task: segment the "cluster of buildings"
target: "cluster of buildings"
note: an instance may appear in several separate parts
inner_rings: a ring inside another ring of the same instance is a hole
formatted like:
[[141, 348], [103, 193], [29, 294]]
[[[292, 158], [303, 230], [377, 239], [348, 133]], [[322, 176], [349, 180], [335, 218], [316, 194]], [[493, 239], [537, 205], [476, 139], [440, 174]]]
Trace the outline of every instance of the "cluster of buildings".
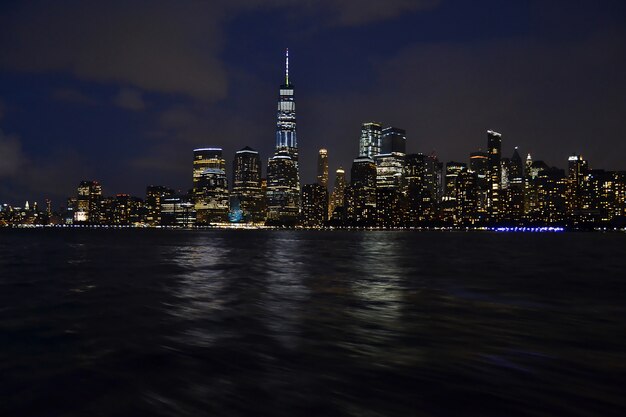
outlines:
[[406, 154], [406, 130], [373, 122], [362, 123], [358, 145], [358, 153], [352, 163], [348, 180], [344, 169], [337, 169], [332, 188], [329, 182], [328, 150], [319, 149], [316, 183], [300, 185], [294, 87], [289, 78], [287, 52], [285, 79], [279, 90], [275, 153], [268, 161], [264, 178], [260, 154], [249, 146], [237, 151], [229, 172], [221, 147], [198, 148], [193, 151], [192, 188], [184, 194], [164, 186], [149, 186], [143, 199], [124, 194], [104, 198], [101, 185], [96, 181], [81, 181], [75, 196], [69, 198], [65, 213], [53, 214], [48, 201], [45, 208], [0, 206], [0, 224], [54, 224], [140, 226], [217, 226], [231, 224], [245, 224], [274, 226], [384, 228], [447, 226], [475, 227], [504, 225], [508, 226], [551, 225], [576, 227], [597, 226], [626, 227], [626, 172], [592, 169], [581, 155], [569, 156], [567, 170], [552, 167], [528, 154], [523, 160], [516, 147], [510, 158], [502, 156], [502, 134], [491, 130], [487, 131], [486, 150], [471, 153], [467, 162], [450, 161], [444, 164], [433, 154]]

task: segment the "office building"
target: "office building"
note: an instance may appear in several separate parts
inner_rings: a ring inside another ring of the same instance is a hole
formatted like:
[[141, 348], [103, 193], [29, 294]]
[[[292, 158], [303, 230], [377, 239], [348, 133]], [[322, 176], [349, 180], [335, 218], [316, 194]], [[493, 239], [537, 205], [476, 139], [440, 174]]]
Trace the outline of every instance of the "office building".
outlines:
[[200, 148], [194, 150], [193, 193], [197, 224], [202, 225], [208, 225], [214, 223], [222, 223], [228, 221], [229, 203], [229, 196], [228, 183], [225, 166], [226, 163], [223, 157], [221, 148]]
[[279, 93], [277, 116], [276, 143], [275, 155], [268, 161], [267, 186], [266, 198], [267, 202], [267, 220], [269, 224], [282, 225], [292, 225], [298, 223], [300, 212], [300, 185], [298, 161], [298, 152], [296, 132], [296, 121], [294, 87], [289, 78], [289, 55], [286, 51], [285, 83], [280, 86]]
[[328, 189], [329, 172], [328, 157], [328, 150], [321, 148], [318, 153], [317, 170], [317, 183], [324, 187], [324, 188]]
[[329, 199], [327, 188], [317, 183], [312, 184], [307, 184], [302, 187], [302, 219], [301, 224], [308, 227], [322, 227], [327, 221]]
[[363, 157], [374, 158], [374, 156], [381, 153], [382, 125], [376, 122], [368, 122], [361, 125], [361, 134], [359, 144], [359, 151], [358, 156]]
[[252, 222], [256, 223], [265, 221], [264, 204], [264, 195], [261, 184], [262, 167], [261, 159], [257, 151], [249, 147], [246, 147], [236, 152], [233, 162], [233, 187], [230, 200], [231, 204], [230, 217], [230, 221], [241, 222]]

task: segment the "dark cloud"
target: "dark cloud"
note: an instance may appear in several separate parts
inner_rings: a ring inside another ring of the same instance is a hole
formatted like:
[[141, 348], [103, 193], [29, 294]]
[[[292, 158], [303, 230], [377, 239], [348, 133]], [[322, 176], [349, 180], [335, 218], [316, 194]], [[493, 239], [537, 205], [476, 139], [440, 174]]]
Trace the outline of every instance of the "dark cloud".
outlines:
[[23, 157], [21, 145], [18, 137], [14, 135], [7, 135], [0, 129], [0, 178], [14, 177], [18, 174], [23, 163], [24, 155]]
[[98, 100], [76, 89], [72, 88], [58, 88], [53, 90], [51, 95], [53, 99], [61, 101], [69, 102], [87, 105], [95, 105], [99, 104]]
[[143, 0], [130, 2], [119, 0], [104, 2], [71, 0], [60, 3], [46, 0], [17, 4], [0, 19], [0, 67], [16, 70], [39, 72], [54, 71], [69, 73], [82, 79], [131, 85], [145, 90], [163, 93], [179, 93], [205, 100], [214, 100], [226, 97], [228, 87], [226, 70], [219, 57], [222, 46], [222, 27], [228, 18], [245, 11], [272, 8], [287, 8], [300, 16], [319, 15], [336, 24], [353, 25], [391, 18], [401, 13], [434, 6], [435, 0], [400, 0], [365, 2], [350, 0], [311, 2], [245, 0], [240, 2]]
[[77, 0], [60, 3], [42, 0], [28, 3], [21, 3], [1, 19], [0, 65], [5, 68], [38, 72], [53, 71], [68, 72], [82, 79], [127, 84], [151, 91], [166, 93], [180, 93], [204, 99], [219, 99], [226, 94], [226, 76], [223, 66], [216, 57], [220, 41], [218, 22], [220, 12], [210, 2], [192, 1], [181, 2], [159, 1], [120, 1], [98, 2]]
[[114, 98], [113, 102], [118, 106], [124, 109], [135, 111], [140, 111], [145, 110], [146, 106], [146, 102], [144, 101], [142, 93], [139, 91], [134, 89], [122, 88]]

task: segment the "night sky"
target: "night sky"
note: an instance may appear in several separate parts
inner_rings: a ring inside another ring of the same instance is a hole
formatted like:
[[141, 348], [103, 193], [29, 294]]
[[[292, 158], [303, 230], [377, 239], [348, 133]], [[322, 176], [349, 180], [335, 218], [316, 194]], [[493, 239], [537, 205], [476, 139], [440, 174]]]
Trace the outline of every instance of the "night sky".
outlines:
[[485, 148], [487, 128], [503, 133], [503, 156], [511, 156], [514, 145], [551, 165], [565, 167], [568, 154], [581, 152], [593, 168], [626, 169], [626, 1], [520, 1], [396, 0], [374, 1], [347, 0], [135, 1], [3, 1], [0, 7], [0, 202], [21, 203], [50, 197], [55, 207], [62, 205], [83, 178], [100, 180], [105, 195], [124, 193], [143, 196], [147, 184], [159, 184], [185, 191], [191, 187], [192, 150], [196, 147], [223, 146], [230, 177], [233, 152], [247, 145], [260, 151], [265, 168], [274, 148], [277, 89], [283, 80], [284, 48], [290, 49], [290, 79], [295, 84], [302, 183], [314, 182], [317, 149], [328, 148], [331, 168], [349, 167], [357, 152], [361, 122], [374, 121], [407, 129], [407, 152], [437, 152], [441, 161], [467, 161], [469, 152]]

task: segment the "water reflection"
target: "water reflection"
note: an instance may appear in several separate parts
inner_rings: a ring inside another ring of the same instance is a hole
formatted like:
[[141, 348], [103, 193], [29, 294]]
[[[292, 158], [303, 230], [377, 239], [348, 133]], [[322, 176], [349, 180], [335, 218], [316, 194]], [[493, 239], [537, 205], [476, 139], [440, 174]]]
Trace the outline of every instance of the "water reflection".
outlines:
[[265, 288], [260, 294], [260, 302], [266, 318], [266, 324], [272, 336], [286, 348], [295, 349], [301, 336], [302, 305], [309, 297], [309, 290], [304, 283], [306, 279], [306, 270], [302, 270], [304, 264], [302, 260], [301, 238], [294, 238], [295, 231], [285, 231], [274, 233], [268, 241], [265, 254], [267, 271], [264, 282]]
[[226, 309], [233, 294], [225, 290], [228, 278], [224, 271], [228, 266], [230, 249], [222, 243], [220, 238], [198, 234], [192, 235], [186, 245], [166, 247], [163, 256], [179, 267], [182, 272], [179, 274], [174, 293], [175, 301], [170, 303], [168, 311], [176, 318], [184, 323], [182, 337], [186, 343], [202, 346], [209, 346], [217, 342], [223, 334], [208, 332], [203, 325], [203, 321], [216, 319]]

